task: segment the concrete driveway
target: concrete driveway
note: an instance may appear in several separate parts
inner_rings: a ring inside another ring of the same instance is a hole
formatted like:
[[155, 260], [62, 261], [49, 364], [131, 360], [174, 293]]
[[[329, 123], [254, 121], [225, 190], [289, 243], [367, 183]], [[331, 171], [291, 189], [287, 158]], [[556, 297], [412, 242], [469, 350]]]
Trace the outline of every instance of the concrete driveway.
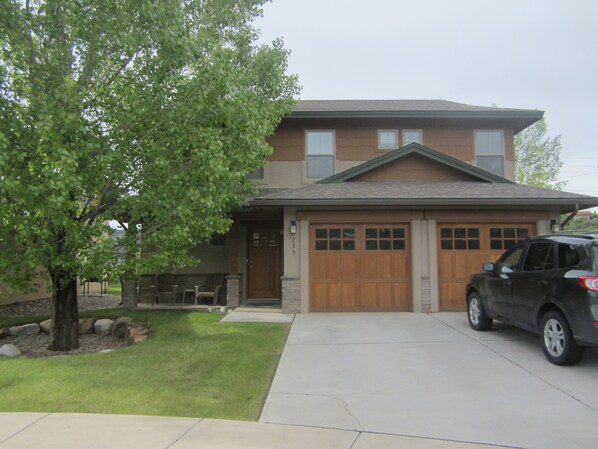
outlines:
[[294, 322], [260, 420], [269, 423], [302, 425], [420, 437], [451, 441], [482, 443], [533, 449], [598, 448], [598, 350], [587, 350], [580, 364], [573, 367], [558, 367], [546, 362], [536, 336], [499, 324], [490, 332], [475, 332], [469, 328], [465, 313], [414, 314], [410, 313], [333, 313], [297, 315]]

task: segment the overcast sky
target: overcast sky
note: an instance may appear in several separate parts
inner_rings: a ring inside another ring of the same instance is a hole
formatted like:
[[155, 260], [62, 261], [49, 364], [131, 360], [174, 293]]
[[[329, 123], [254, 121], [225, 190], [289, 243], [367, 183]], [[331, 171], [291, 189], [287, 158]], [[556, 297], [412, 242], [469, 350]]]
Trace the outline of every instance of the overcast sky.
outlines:
[[289, 73], [297, 73], [302, 88], [301, 99], [441, 99], [477, 105], [545, 110], [549, 136], [562, 135], [562, 157], [564, 164], [559, 177], [569, 182], [565, 190], [598, 197], [598, 112], [598, 0], [347, 0], [275, 0], [264, 7], [264, 17], [255, 24], [262, 30], [262, 40], [269, 41], [281, 36], [290, 52]]

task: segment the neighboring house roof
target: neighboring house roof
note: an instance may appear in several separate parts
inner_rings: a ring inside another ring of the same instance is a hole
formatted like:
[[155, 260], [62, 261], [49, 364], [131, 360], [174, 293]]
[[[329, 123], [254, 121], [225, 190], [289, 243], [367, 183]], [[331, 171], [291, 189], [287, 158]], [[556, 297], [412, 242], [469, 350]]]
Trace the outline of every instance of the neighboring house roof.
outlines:
[[464, 173], [482, 181], [504, 183], [513, 183], [511, 181], [486, 171], [460, 160], [417, 143], [411, 143], [403, 147], [389, 152], [381, 156], [319, 181], [318, 183], [323, 184], [343, 182], [348, 181], [364, 174], [390, 162], [400, 159], [411, 154], [417, 154], [444, 165], [460, 172]]
[[543, 111], [536, 110], [492, 107], [476, 106], [442, 100], [300, 100], [293, 111], [284, 118], [354, 118], [377, 117], [442, 118], [451, 118], [506, 119], [513, 123], [515, 134], [543, 117]]

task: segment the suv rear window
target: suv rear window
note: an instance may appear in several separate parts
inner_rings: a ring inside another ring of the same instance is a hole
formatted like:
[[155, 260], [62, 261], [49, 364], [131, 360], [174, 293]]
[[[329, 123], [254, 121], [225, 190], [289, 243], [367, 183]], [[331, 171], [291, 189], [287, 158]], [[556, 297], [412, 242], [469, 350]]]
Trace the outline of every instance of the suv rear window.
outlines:
[[579, 255], [577, 249], [574, 245], [559, 243], [558, 246], [558, 258], [559, 268], [566, 268], [574, 266], [579, 264], [580, 260]]

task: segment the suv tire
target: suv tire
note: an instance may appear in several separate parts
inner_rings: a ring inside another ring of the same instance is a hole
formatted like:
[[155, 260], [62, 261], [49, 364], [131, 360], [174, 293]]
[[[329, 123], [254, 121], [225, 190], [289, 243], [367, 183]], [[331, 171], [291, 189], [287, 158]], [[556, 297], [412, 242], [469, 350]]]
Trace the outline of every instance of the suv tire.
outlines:
[[582, 357], [584, 348], [575, 342], [568, 322], [560, 312], [552, 310], [543, 315], [540, 328], [540, 338], [543, 350], [547, 359], [553, 364], [562, 366], [576, 364]]
[[485, 331], [491, 329], [493, 320], [487, 317], [484, 307], [478, 293], [477, 292], [473, 292], [468, 295], [467, 302], [467, 310], [468, 320], [471, 328], [477, 331]]

